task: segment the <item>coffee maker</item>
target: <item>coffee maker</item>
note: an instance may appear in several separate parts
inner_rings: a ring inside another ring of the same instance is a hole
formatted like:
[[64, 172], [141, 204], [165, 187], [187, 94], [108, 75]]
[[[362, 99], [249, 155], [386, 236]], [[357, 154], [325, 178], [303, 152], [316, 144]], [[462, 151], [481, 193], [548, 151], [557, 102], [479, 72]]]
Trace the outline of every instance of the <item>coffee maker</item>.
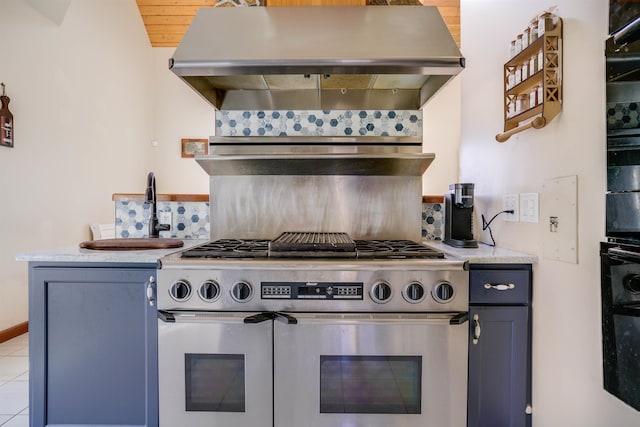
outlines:
[[473, 216], [474, 194], [474, 183], [457, 183], [449, 185], [450, 194], [445, 194], [445, 226], [444, 243], [453, 247], [466, 248], [478, 248], [478, 242], [473, 237]]

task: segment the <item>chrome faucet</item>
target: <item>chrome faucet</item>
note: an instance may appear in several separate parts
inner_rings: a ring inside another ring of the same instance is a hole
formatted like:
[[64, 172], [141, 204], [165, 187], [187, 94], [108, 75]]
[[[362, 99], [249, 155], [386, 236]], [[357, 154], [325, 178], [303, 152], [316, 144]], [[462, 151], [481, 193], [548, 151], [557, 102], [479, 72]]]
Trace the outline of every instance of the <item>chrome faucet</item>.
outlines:
[[166, 231], [170, 229], [170, 224], [159, 224], [157, 213], [157, 202], [156, 187], [155, 176], [153, 172], [149, 172], [147, 180], [147, 186], [145, 194], [145, 203], [150, 205], [151, 214], [149, 221], [149, 238], [159, 238], [159, 231]]

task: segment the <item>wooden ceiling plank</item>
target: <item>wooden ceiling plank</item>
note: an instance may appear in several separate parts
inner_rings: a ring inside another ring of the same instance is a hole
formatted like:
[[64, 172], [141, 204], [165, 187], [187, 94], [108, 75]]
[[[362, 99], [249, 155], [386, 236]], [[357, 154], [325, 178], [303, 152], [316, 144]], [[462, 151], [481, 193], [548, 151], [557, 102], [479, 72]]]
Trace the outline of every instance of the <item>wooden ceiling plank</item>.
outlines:
[[138, 6], [200, 6], [204, 6], [208, 7], [212, 6], [216, 4], [216, 0], [136, 0]]
[[460, 16], [460, 9], [459, 7], [439, 6], [438, 5], [438, 10], [442, 16]]
[[160, 15], [146, 15], [142, 16], [145, 26], [154, 25], [189, 25], [193, 19], [193, 16], [189, 16], [181, 15], [183, 16]]
[[460, 0], [421, 0], [421, 3], [426, 6], [439, 6], [446, 7], [444, 6], [458, 7], [459, 9], [460, 4]]
[[149, 35], [154, 34], [165, 34], [163, 33], [172, 34], [179, 34], [183, 35], [186, 31], [189, 25], [147, 25], [147, 31]]
[[202, 6], [139, 6], [140, 13], [142, 16], [149, 15], [172, 15], [176, 16], [180, 15], [185, 16], [194, 16], [197, 12]]

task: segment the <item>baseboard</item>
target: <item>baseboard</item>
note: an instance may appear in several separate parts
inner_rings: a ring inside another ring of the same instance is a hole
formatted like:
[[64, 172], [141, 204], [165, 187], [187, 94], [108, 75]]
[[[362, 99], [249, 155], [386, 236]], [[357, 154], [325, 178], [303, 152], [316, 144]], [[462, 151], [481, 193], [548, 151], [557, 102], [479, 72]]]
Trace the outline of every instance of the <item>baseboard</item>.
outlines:
[[28, 332], [28, 322], [24, 322], [4, 330], [0, 330], [0, 343], [4, 342]]

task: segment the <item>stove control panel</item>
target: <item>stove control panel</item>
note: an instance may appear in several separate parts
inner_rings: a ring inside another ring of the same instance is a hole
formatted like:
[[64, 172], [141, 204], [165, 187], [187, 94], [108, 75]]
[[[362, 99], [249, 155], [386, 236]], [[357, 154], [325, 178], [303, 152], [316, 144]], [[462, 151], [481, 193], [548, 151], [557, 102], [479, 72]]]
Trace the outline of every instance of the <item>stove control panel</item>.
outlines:
[[261, 282], [261, 299], [294, 299], [333, 300], [363, 300], [363, 282]]

